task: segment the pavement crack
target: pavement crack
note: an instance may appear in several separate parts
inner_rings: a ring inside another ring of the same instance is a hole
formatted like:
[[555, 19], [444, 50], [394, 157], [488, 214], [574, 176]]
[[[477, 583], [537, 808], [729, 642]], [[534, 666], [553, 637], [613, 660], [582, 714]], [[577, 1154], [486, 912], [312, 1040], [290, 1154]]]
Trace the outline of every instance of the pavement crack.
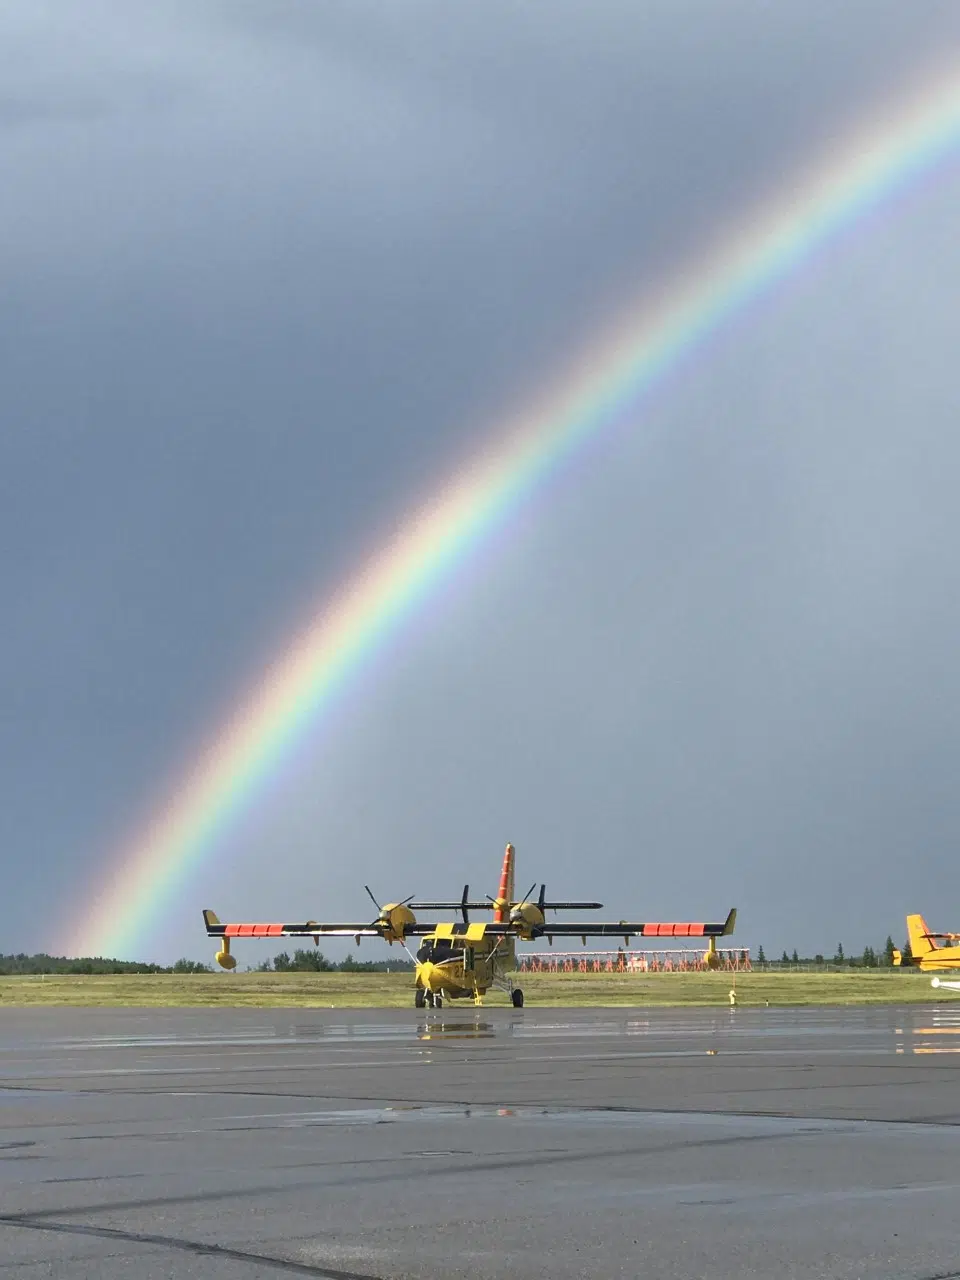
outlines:
[[[618, 1160], [642, 1159], [690, 1150], [801, 1139], [816, 1135], [816, 1129], [785, 1134], [777, 1133], [726, 1136], [635, 1146], [611, 1146], [583, 1151], [571, 1151], [561, 1148], [531, 1150], [527, 1148], [496, 1154], [477, 1155], [469, 1160], [442, 1161], [422, 1168], [417, 1175], [423, 1180], [446, 1179], [452, 1176], [482, 1177], [490, 1173], [506, 1172]], [[264, 1184], [205, 1192], [116, 1200], [98, 1204], [35, 1211], [21, 1216], [0, 1216], [0, 1225], [26, 1222], [37, 1227], [56, 1217], [110, 1213], [169, 1207], [180, 1204], [197, 1204], [286, 1194], [305, 1189], [328, 1191], [342, 1188], [384, 1185], [409, 1179], [409, 1170], [402, 1167], [369, 1174], [356, 1174], [318, 1183], [317, 1178], [289, 1180], [282, 1185]], [[343, 1161], [309, 1161], [287, 1167], [311, 1169], [339, 1168]], [[355, 1164], [374, 1163], [363, 1159]]]
[[197, 1256], [208, 1256], [257, 1265], [275, 1270], [327, 1280], [380, 1280], [368, 1273], [360, 1273], [299, 1262], [264, 1254], [170, 1236], [84, 1224], [77, 1224], [35, 1219], [28, 1216], [11, 1216], [1, 1215], [0, 1226], [36, 1231], [105, 1239], [177, 1250]]

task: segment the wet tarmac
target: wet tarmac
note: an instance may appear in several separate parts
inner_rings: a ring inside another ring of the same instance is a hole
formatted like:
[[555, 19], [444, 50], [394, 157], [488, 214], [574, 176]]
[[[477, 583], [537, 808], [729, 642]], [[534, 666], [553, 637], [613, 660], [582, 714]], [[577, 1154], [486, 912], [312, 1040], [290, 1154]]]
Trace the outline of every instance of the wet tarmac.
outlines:
[[960, 1278], [960, 1003], [937, 1006], [835, 1010], [457, 1010], [448, 1012], [312, 1010], [0, 1010], [0, 1277], [248, 1278], [279, 1273], [338, 1278], [493, 1277], [844, 1277]]

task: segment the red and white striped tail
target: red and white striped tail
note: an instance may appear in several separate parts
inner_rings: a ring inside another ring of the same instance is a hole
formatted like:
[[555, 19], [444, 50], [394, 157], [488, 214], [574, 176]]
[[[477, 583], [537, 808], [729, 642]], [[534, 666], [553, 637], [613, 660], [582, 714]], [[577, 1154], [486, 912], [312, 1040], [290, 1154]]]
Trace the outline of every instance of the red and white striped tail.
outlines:
[[515, 890], [514, 845], [507, 843], [505, 850], [497, 899], [499, 904], [494, 911], [493, 918], [493, 923], [504, 923], [509, 917], [509, 905], [513, 900]]
[[[515, 850], [513, 844], [507, 843], [505, 850], [497, 899], [499, 904], [493, 914], [493, 923], [503, 923], [509, 920], [511, 903], [515, 900]], [[503, 939], [498, 949], [499, 963], [503, 969], [512, 970], [516, 968], [516, 940], [513, 936]]]

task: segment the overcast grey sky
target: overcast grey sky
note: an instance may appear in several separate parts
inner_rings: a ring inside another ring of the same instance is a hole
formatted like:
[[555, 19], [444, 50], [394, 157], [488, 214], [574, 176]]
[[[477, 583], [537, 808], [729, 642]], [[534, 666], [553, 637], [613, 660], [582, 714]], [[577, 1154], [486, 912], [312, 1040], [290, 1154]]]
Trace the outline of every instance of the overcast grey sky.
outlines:
[[[844, 133], [960, 57], [960, 9], [955, 4], [614, 1], [586, 4], [129, 0], [8, 0], [0, 12], [0, 530], [6, 625], [0, 630], [1, 950], [58, 950], [58, 926], [82, 905], [103, 868], [309, 611], [459, 459], [482, 446], [513, 407], [552, 383], [623, 307], [664, 283]], [[493, 889], [504, 841], [518, 845], [519, 880], [605, 900], [611, 918], [716, 918], [737, 903], [741, 943], [815, 951], [902, 938], [905, 910], [925, 910], [937, 928], [960, 928], [953, 888], [960, 839], [957, 508], [960, 166], [955, 158], [864, 223], [738, 322], [535, 500], [364, 677], [141, 934], [140, 957], [208, 956], [199, 907], [242, 918], [366, 917], [364, 882], [384, 897]]]

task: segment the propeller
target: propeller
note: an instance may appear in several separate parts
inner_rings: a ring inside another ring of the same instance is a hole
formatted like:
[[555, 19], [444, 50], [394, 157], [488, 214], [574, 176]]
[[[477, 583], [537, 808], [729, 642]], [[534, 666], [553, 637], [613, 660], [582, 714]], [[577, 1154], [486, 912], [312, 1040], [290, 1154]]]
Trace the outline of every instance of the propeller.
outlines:
[[379, 903], [373, 894], [369, 886], [365, 885], [365, 890], [377, 909], [378, 911], [378, 919], [381, 912], [382, 914], [382, 909]]
[[[378, 915], [371, 923], [369, 927], [374, 927], [385, 919], [384, 913], [384, 909], [376, 898], [368, 885], [364, 885], [365, 890], [378, 911]], [[400, 902], [392, 905], [395, 907], [407, 906], [416, 896], [415, 892]]]
[[523, 905], [530, 902], [531, 896], [536, 888], [536, 883], [535, 881], [525, 895], [512, 905], [510, 913], [510, 919], [512, 923], [522, 922], [524, 918], [523, 909]]

